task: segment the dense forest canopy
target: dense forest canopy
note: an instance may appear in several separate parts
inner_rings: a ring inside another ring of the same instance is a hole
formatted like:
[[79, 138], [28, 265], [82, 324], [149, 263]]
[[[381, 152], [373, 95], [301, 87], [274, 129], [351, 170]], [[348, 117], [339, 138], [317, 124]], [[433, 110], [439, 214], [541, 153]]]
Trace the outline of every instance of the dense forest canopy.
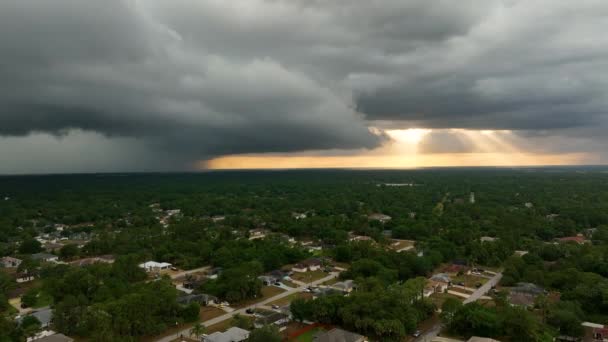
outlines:
[[[55, 327], [67, 334], [104, 340], [157, 334], [176, 322], [193, 321], [196, 308], [175, 304], [176, 291], [165, 278], [149, 284], [136, 264], [148, 260], [165, 261], [184, 269], [208, 266], [223, 269], [222, 275], [197, 289], [235, 303], [260, 296], [259, 275], [313, 256], [304, 246], [288, 244], [285, 239], [312, 240], [324, 246], [323, 256], [350, 265], [340, 278], [356, 280], [361, 286], [356, 295], [294, 304], [299, 317], [345, 326], [365, 333], [394, 339], [409, 333], [434, 310], [411, 293], [422, 286], [415, 280], [429, 276], [438, 265], [460, 259], [468, 264], [505, 267], [503, 285], [530, 282], [561, 293], [561, 301], [548, 307], [542, 324], [530, 324], [529, 336], [541, 338], [567, 331], [572, 335], [581, 334], [571, 321], [593, 320], [605, 323], [608, 317], [608, 174], [601, 168], [525, 168], [521, 169], [469, 169], [373, 170], [238, 171], [183, 174], [109, 174], [0, 177], [0, 256], [17, 256], [25, 260], [21, 269], [33, 270], [44, 281], [25, 298], [33, 301], [37, 292], [47, 294], [56, 312]], [[54, 231], [57, 224], [69, 227], [60, 233], [67, 238], [80, 233], [89, 237], [83, 247], [65, 246], [55, 253], [64, 261], [109, 254], [116, 256], [115, 264], [77, 268], [64, 265], [40, 265], [28, 256], [43, 249], [35, 237]], [[496, 324], [479, 331], [500, 336], [518, 329], [505, 323], [504, 317], [530, 317], [505, 307], [493, 309], [466, 306], [452, 308], [451, 328], [464, 336], [470, 328], [462, 317], [496, 317]], [[393, 238], [415, 240], [418, 253], [398, 253], [386, 248], [388, 231]], [[366, 311], [363, 304], [382, 306], [405, 293], [412, 307], [382, 311]], [[553, 245], [554, 239], [587, 233], [593, 229], [590, 245]], [[6, 300], [14, 284], [0, 272], [0, 311], [8, 312]], [[24, 332], [8, 319], [0, 325], [12, 338]], [[253, 228], [275, 233], [262, 240], [247, 240]], [[159, 212], [180, 209], [164, 226], [159, 220]], [[378, 244], [348, 241], [353, 234], [372, 237]], [[373, 214], [385, 214], [393, 219], [383, 223], [369, 218]], [[131, 319], [132, 312], [147, 312], [144, 322]], [[523, 257], [512, 257], [516, 249], [530, 252]], [[392, 289], [379, 297], [373, 293], [385, 288]], [[496, 239], [491, 243], [480, 242], [482, 236]], [[108, 313], [117, 319], [104, 319]]]

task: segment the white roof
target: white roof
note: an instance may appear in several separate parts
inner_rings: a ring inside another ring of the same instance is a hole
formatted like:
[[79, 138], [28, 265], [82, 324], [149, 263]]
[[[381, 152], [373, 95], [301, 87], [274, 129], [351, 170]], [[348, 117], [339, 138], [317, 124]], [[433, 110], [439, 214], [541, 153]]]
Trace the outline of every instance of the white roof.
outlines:
[[583, 321], [582, 326], [594, 328], [601, 329], [605, 328], [604, 327], [604, 325], [595, 323], [588, 322], [584, 322]]
[[249, 336], [249, 331], [236, 327], [232, 327], [221, 334], [221, 332], [216, 332], [205, 337], [204, 337], [203, 341], [216, 342], [229, 342], [242, 341], [246, 340]]
[[145, 269], [152, 268], [164, 268], [172, 266], [172, 264], [164, 262], [159, 263], [159, 262], [152, 261], [148, 261], [139, 265], [140, 268], [147, 268]]

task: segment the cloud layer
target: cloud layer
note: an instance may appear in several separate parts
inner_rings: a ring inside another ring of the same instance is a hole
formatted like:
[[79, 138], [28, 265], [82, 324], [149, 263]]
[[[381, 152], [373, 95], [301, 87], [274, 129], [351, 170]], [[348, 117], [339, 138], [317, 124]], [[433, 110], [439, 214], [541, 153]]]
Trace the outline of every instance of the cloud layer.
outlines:
[[[608, 3], [602, 0], [561, 1], [545, 0], [470, 0], [466, 1], [386, 0], [382, 1], [250, 0], [117, 0], [95, 1], [61, 0], [24, 0], [0, 3], [0, 137], [0, 143], [41, 139], [46, 134], [57, 136], [57, 150], [101, 144], [100, 139], [112, 142], [124, 157], [116, 158], [108, 150], [107, 165], [152, 169], [188, 168], [194, 161], [227, 154], [375, 148], [388, 138], [371, 132], [370, 127], [396, 128], [404, 127], [484, 129], [509, 129], [539, 152], [592, 152], [601, 155], [606, 142], [608, 87], [608, 36], [602, 32], [608, 25]], [[455, 152], [471, 150], [466, 141], [444, 131], [427, 136], [421, 150]], [[0, 149], [0, 159], [17, 162], [16, 153]]]

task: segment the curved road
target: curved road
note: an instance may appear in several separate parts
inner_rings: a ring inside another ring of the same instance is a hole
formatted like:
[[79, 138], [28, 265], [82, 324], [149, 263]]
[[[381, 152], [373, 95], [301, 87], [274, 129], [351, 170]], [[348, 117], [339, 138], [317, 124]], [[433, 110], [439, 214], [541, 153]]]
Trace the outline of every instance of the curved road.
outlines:
[[[328, 276], [323, 278], [290, 290], [286, 291], [264, 300], [243, 308], [235, 310], [234, 311], [212, 319], [202, 322], [204, 326], [208, 327], [226, 320], [231, 319], [233, 315], [240, 314], [245, 314], [247, 309], [252, 309], [258, 306], [262, 306], [293, 294], [305, 290], [309, 286], [315, 286], [335, 278], [339, 275], [339, 272], [332, 272]], [[170, 342], [181, 336], [190, 337], [190, 328], [186, 328], [174, 334], [155, 340], [155, 342]]]
[[[494, 277], [490, 279], [482, 286], [478, 289], [466, 299], [463, 302], [463, 304], [467, 304], [475, 301], [486, 294], [489, 290], [499, 282], [502, 277], [502, 273], [497, 273]], [[431, 328], [423, 334], [414, 340], [414, 342], [431, 342], [434, 338], [438, 336], [443, 326], [441, 322], [438, 322]]]

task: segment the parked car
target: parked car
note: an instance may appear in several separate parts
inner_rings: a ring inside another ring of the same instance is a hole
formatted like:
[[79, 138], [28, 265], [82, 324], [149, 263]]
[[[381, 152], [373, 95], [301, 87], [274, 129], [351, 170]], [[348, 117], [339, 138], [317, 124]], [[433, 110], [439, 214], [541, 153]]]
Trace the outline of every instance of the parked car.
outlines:
[[272, 308], [274, 309], [278, 309], [281, 308], [277, 305], [272, 305]]
[[246, 308], [246, 313], [249, 314], [254, 314], [254, 310], [252, 308], [248, 308], [247, 310]]
[[413, 334], [412, 336], [415, 337], [419, 337], [421, 335], [421, 331], [420, 330], [416, 330]]

